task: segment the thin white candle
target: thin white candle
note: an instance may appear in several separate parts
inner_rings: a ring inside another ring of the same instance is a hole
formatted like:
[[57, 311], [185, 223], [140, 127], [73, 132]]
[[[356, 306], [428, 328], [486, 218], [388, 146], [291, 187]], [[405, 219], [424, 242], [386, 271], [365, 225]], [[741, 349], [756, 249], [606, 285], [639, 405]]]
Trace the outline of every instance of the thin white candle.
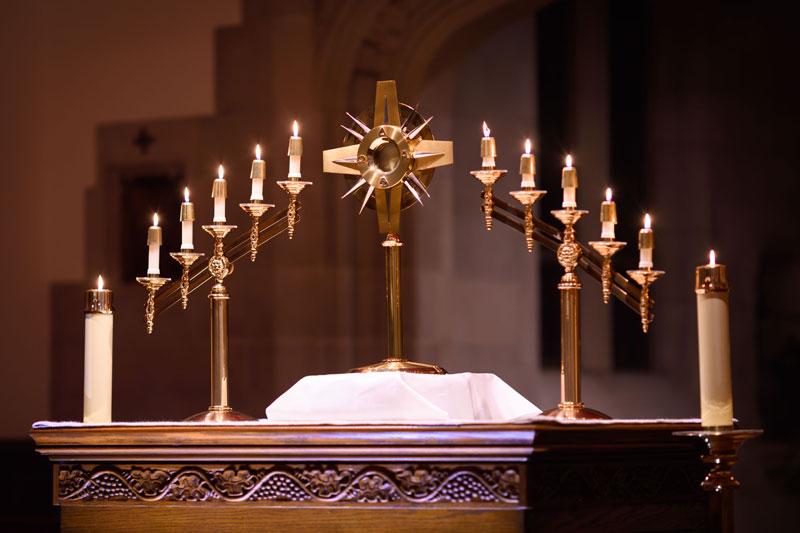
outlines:
[[562, 208], [576, 208], [576, 190], [578, 186], [577, 170], [573, 166], [573, 159], [571, 155], [567, 155], [565, 159], [565, 166], [562, 170], [562, 181], [563, 195]]
[[695, 292], [697, 300], [701, 413], [702, 427], [730, 427], [733, 423], [733, 412], [729, 320], [729, 291], [725, 266], [716, 263], [715, 252], [710, 250], [708, 264], [697, 267]]
[[532, 144], [530, 139], [526, 139], [524, 146], [524, 152], [521, 156], [520, 161], [520, 173], [522, 177], [521, 184], [521, 188], [535, 188], [535, 159], [532, 153]]
[[84, 376], [84, 400], [83, 419], [84, 423], [97, 424], [110, 423], [112, 418], [112, 387], [113, 327], [112, 291], [104, 288], [102, 276], [98, 276], [97, 289], [88, 290], [86, 294], [85, 319]]
[[302, 139], [299, 135], [299, 126], [297, 121], [295, 119], [292, 126], [293, 134], [290, 138], [288, 151], [289, 161], [289, 170], [288, 177], [291, 179], [296, 180], [301, 177], [301, 159], [303, 151]]
[[257, 144], [255, 150], [255, 159], [252, 163], [251, 170], [251, 192], [250, 201], [263, 201], [263, 184], [265, 176], [265, 161], [261, 160], [261, 150], [260, 145]]
[[602, 225], [601, 236], [602, 239], [615, 239], [615, 226], [617, 222], [616, 207], [615, 203], [612, 199], [612, 192], [611, 188], [607, 188], [605, 193], [606, 199], [601, 205], [601, 221]]
[[181, 206], [180, 218], [181, 224], [181, 250], [193, 250], [193, 232], [194, 208], [192, 203], [189, 198], [189, 191], [188, 187], [184, 187], [184, 201]]
[[159, 219], [158, 214], [154, 212], [153, 219], [153, 224], [148, 230], [148, 264], [147, 275], [160, 275], [160, 247], [162, 242], [161, 229], [158, 225]]
[[482, 123], [483, 137], [481, 140], [481, 146], [482, 168], [494, 168], [496, 155], [496, 146], [495, 139], [491, 136], [491, 132], [485, 121]]
[[212, 196], [214, 200], [214, 208], [213, 223], [226, 223], [226, 214], [225, 210], [226, 206], [227, 187], [224, 177], [225, 174], [223, 165], [218, 165], [218, 178], [214, 180], [212, 191]]
[[639, 248], [640, 252], [639, 267], [641, 269], [653, 268], [653, 260], [654, 238], [653, 231], [651, 227], [651, 218], [649, 214], [646, 214], [644, 218], [644, 226], [639, 233]]

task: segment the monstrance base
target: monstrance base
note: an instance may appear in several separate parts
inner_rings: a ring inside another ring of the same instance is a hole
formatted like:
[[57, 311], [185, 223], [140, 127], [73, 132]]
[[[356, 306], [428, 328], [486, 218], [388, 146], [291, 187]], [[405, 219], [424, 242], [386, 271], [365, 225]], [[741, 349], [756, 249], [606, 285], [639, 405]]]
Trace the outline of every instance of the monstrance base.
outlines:
[[568, 404], [560, 404], [556, 407], [545, 411], [540, 415], [558, 419], [581, 420], [591, 420], [610, 419], [611, 417], [601, 412], [587, 407], [583, 403], [577, 404], [570, 403]]
[[350, 370], [351, 373], [386, 372], [403, 372], [423, 374], [447, 374], [446, 370], [436, 365], [414, 362], [403, 359], [385, 359], [379, 363], [361, 367]]
[[194, 422], [219, 422], [242, 421], [256, 420], [253, 417], [236, 411], [229, 407], [222, 408], [212, 407], [207, 410], [191, 416], [185, 419], [185, 421]]

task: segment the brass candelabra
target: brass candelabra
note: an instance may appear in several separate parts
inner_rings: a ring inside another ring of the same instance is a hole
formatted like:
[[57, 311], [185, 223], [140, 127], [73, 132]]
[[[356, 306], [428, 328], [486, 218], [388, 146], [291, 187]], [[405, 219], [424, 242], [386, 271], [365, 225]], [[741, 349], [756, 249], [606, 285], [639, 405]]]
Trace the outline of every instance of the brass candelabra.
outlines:
[[[530, 252], [537, 241], [553, 252], [564, 271], [557, 285], [560, 293], [561, 377], [561, 398], [558, 406], [543, 412], [548, 416], [571, 419], [587, 419], [608, 418], [608, 416], [585, 405], [581, 396], [580, 294], [582, 285], [577, 275], [577, 268], [582, 269], [601, 283], [603, 300], [607, 304], [613, 295], [641, 317], [642, 329], [646, 334], [653, 319], [652, 308], [654, 303], [649, 292], [652, 285], [664, 272], [651, 269], [641, 269], [628, 272], [630, 279], [613, 271], [611, 259], [626, 243], [608, 238], [590, 242], [588, 248], [576, 239], [574, 226], [588, 211], [577, 209], [577, 205], [552, 211], [552, 215], [563, 224], [563, 232], [540, 219], [533, 213], [533, 205], [546, 193], [531, 187], [509, 193], [523, 206], [522, 210], [494, 197], [487, 205], [486, 196], [492, 194], [491, 187], [484, 187], [482, 206], [486, 217], [487, 206], [491, 206], [491, 217], [525, 235], [526, 248]], [[487, 169], [472, 172], [474, 176]], [[631, 278], [640, 285], [632, 283]]]
[[[186, 420], [212, 422], [253, 419], [252, 417], [233, 410], [230, 405], [228, 392], [229, 380], [228, 370], [229, 350], [228, 334], [229, 324], [228, 305], [231, 297], [224, 282], [233, 272], [235, 262], [245, 257], [256, 260], [258, 248], [283, 232], [293, 231], [301, 207], [297, 199], [304, 186], [291, 189], [295, 191], [291, 205], [261, 223], [262, 216], [275, 205], [257, 201], [239, 204], [251, 220], [249, 230], [234, 237], [230, 246], [226, 248], [225, 241], [238, 226], [222, 222], [201, 226], [213, 239], [213, 253], [205, 264], [197, 261], [205, 254], [184, 249], [170, 254], [182, 267], [181, 279], [171, 283], [169, 279], [156, 276], [144, 276], [136, 279], [148, 290], [145, 308], [146, 331], [151, 334], [156, 316], [180, 302], [183, 309], [187, 308], [190, 294], [209, 281], [214, 281], [209, 294], [210, 310], [210, 405], [206, 410], [191, 416]], [[300, 182], [308, 185], [312, 182]], [[157, 294], [163, 286], [164, 290]]]

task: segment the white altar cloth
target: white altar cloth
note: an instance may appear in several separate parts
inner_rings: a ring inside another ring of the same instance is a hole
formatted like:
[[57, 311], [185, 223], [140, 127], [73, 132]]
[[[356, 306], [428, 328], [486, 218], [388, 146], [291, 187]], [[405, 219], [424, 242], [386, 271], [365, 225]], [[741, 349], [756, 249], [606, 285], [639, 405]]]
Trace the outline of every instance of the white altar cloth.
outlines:
[[454, 424], [528, 421], [542, 411], [494, 374], [465, 373], [441, 375], [430, 375], [396, 372], [373, 372], [305, 376], [266, 408], [267, 423], [314, 423], [318, 424], [383, 423], [441, 423]]

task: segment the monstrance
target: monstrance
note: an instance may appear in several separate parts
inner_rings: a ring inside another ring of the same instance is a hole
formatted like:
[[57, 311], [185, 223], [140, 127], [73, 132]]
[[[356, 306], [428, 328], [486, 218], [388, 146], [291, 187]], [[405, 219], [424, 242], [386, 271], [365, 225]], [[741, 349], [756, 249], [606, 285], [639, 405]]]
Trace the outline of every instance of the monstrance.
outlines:
[[433, 117], [425, 119], [414, 108], [398, 102], [396, 81], [378, 81], [371, 127], [366, 112], [360, 118], [347, 113], [351, 123], [342, 126], [347, 132], [343, 147], [323, 151], [323, 171], [327, 173], [343, 174], [353, 183], [342, 198], [352, 194], [362, 202], [360, 212], [367, 206], [374, 208], [377, 214], [379, 232], [384, 236], [382, 243], [385, 253], [386, 272], [387, 354], [380, 363], [358, 368], [354, 372], [397, 371], [436, 374], [446, 373], [442, 368], [435, 365], [408, 361], [403, 350], [401, 305], [400, 214], [402, 210], [418, 202], [422, 204], [421, 193], [430, 196], [427, 189], [436, 167], [453, 164], [452, 141], [434, 140], [429, 125]]

